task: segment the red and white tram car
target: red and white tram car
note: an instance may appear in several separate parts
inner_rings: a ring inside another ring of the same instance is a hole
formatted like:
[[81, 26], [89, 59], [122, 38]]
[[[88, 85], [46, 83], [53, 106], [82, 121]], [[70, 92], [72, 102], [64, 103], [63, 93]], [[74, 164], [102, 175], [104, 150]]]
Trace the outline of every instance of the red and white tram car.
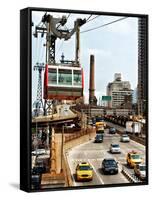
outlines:
[[68, 100], [75, 100], [83, 96], [84, 83], [84, 79], [83, 70], [82, 68], [77, 66], [77, 67], [70, 65], [63, 65], [57, 64], [59, 65], [46, 65], [44, 76], [44, 99], [49, 99]]

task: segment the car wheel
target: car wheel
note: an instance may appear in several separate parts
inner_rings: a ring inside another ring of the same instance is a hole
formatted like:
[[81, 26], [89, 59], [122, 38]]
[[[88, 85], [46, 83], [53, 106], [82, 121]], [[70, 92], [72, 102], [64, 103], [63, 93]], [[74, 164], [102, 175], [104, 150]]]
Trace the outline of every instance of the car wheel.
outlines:
[[118, 170], [114, 173], [117, 174], [118, 174]]
[[102, 169], [103, 173], [105, 174], [108, 173], [104, 170], [106, 169]]

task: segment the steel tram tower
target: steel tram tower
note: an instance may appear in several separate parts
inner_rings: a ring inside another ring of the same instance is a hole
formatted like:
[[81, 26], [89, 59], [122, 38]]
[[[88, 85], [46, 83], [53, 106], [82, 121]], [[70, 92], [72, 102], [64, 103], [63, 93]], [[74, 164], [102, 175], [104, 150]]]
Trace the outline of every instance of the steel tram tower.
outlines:
[[35, 116], [39, 116], [40, 112], [40, 109], [43, 108], [42, 92], [42, 71], [45, 69], [44, 64], [45, 63], [36, 63], [35, 67], [34, 65], [34, 70], [37, 70], [38, 72], [38, 79], [37, 94], [36, 101], [34, 103], [33, 107], [35, 107], [34, 113], [35, 111]]
[[[76, 33], [76, 44], [75, 57], [75, 61], [70, 61], [68, 62], [73, 64], [71, 65], [74, 65], [81, 66], [79, 65], [80, 61], [80, 40], [79, 42], [80, 34], [80, 26], [81, 26], [86, 23], [86, 19], [81, 19], [79, 18], [75, 20], [73, 29], [64, 29], [60, 27], [62, 27], [66, 24], [67, 20], [66, 16], [62, 16], [62, 18], [54, 18], [52, 15], [45, 13], [41, 20], [42, 26], [36, 26], [35, 29], [35, 33], [33, 34], [36, 38], [38, 35], [38, 33], [41, 33], [41, 36], [46, 35], [46, 66], [49, 65], [56, 65], [55, 56], [55, 46], [56, 40], [57, 38], [67, 40], [69, 40], [74, 33]], [[53, 99], [46, 99], [45, 97], [44, 104], [44, 115], [51, 114], [49, 113], [53, 114], [54, 112], [53, 108], [56, 101]]]

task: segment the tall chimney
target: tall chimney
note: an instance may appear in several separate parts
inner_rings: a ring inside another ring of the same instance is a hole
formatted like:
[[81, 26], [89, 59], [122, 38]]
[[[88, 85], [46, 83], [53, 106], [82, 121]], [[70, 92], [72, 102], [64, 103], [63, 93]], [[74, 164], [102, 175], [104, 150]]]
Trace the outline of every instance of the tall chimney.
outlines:
[[97, 100], [95, 96], [95, 68], [94, 70], [95, 64], [94, 59], [94, 55], [90, 55], [90, 75], [89, 90], [89, 104], [93, 105], [97, 105]]

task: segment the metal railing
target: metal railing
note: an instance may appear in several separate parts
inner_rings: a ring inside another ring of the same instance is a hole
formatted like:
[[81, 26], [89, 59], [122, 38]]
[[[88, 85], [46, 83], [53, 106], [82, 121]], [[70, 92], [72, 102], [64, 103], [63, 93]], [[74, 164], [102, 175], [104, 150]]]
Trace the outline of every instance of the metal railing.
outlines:
[[65, 135], [65, 143], [74, 139], [76, 139], [82, 136], [86, 135], [91, 134], [91, 133], [93, 130], [93, 128], [88, 128], [85, 130], [86, 129], [81, 129], [81, 131], [76, 132], [73, 134]]

